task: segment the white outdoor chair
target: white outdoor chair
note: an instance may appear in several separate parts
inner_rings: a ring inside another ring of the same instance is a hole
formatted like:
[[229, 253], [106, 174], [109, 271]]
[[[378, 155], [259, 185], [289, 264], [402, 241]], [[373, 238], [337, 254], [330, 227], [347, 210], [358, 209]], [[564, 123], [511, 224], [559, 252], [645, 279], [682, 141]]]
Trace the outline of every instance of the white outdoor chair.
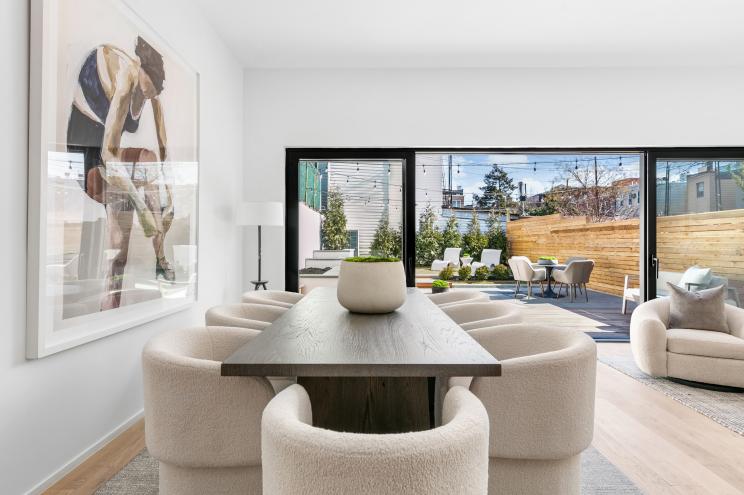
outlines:
[[476, 270], [481, 266], [485, 266], [490, 269], [494, 266], [498, 266], [501, 262], [501, 256], [502, 250], [496, 249], [483, 249], [481, 256], [481, 262], [474, 262], [471, 264], [472, 270], [472, 275], [475, 275]]
[[519, 293], [522, 282], [526, 282], [528, 287], [527, 292], [527, 299], [532, 295], [532, 283], [539, 282], [542, 294], [544, 295], [544, 289], [543, 284], [547, 279], [546, 268], [534, 267], [529, 258], [522, 256], [514, 256], [507, 260], [512, 271], [516, 285], [514, 297], [516, 298]]
[[461, 304], [445, 307], [441, 307], [443, 311], [464, 330], [468, 331], [476, 329], [501, 325], [521, 323], [523, 320], [521, 308], [516, 304], [504, 301], [492, 301], [488, 302]]
[[454, 266], [457, 269], [460, 265], [460, 258], [461, 248], [446, 248], [443, 255], [443, 260], [434, 260], [431, 265], [431, 271], [440, 271], [450, 265]]
[[641, 299], [640, 292], [640, 287], [631, 287], [631, 281], [639, 281], [640, 277], [637, 275], [628, 275], [626, 274], [624, 278], [624, 285], [623, 294], [621, 314], [626, 314], [627, 304], [628, 301], [632, 301], [639, 305]]
[[242, 296], [241, 301], [244, 303], [249, 303], [273, 305], [285, 308], [289, 308], [298, 302], [303, 298], [303, 295], [298, 293], [278, 290], [255, 290], [246, 292]]
[[489, 419], [482, 403], [464, 387], [452, 387], [443, 399], [442, 426], [427, 430], [396, 434], [361, 434], [328, 430], [312, 426], [312, 410], [308, 394], [302, 386], [294, 385], [279, 393], [264, 409], [261, 425], [261, 457], [263, 476], [263, 493], [269, 495], [321, 495], [372, 494], [376, 495], [433, 494], [485, 495], [488, 485], [488, 463]]
[[561, 284], [558, 289], [557, 294], [559, 297], [561, 289], [564, 285], [567, 287], [567, 294], [572, 302], [576, 299], [576, 289], [583, 287], [587, 303], [589, 300], [586, 285], [589, 280], [595, 264], [593, 260], [576, 260], [568, 263], [565, 269], [561, 270], [553, 270], [552, 277], [557, 283]]
[[237, 304], [229, 304], [212, 307], [206, 312], [205, 321], [207, 326], [222, 326], [248, 328], [258, 330], [262, 330], [266, 328], [277, 318], [286, 312], [288, 309], [276, 306], [260, 304], [239, 303]]

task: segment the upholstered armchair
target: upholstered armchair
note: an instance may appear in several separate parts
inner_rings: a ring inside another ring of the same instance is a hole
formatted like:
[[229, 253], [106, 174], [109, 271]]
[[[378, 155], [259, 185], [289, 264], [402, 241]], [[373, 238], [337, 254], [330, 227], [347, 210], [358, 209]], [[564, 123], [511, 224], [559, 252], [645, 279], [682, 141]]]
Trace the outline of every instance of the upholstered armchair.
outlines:
[[262, 330], [268, 327], [273, 321], [286, 312], [287, 308], [279, 307], [275, 305], [243, 303], [229, 304], [212, 307], [206, 312], [205, 321], [207, 326], [221, 326], [238, 327]]
[[305, 389], [298, 385], [293, 385], [278, 394], [264, 410], [262, 424], [263, 493], [274, 495], [324, 495], [373, 494], [377, 495], [428, 494], [482, 495], [486, 492], [488, 481], [488, 417], [482, 403], [463, 387], [455, 387], [448, 392], [444, 400], [441, 426], [435, 429], [399, 434], [360, 434], [339, 432], [313, 427], [310, 401]]
[[492, 301], [488, 302], [461, 304], [443, 307], [442, 310], [465, 331], [500, 325], [521, 323], [523, 320], [522, 313], [522, 309], [515, 304], [504, 301]]
[[207, 493], [232, 494], [261, 494], [260, 418], [264, 408], [274, 396], [274, 389], [265, 377], [220, 377], [221, 361], [260, 332], [241, 328], [202, 327], [168, 331], [152, 339], [145, 347], [142, 354], [143, 366], [146, 445], [150, 454], [159, 461], [159, 492], [163, 495], [199, 495]]
[[455, 290], [438, 294], [427, 294], [430, 300], [440, 307], [443, 308], [448, 306], [468, 303], [489, 301], [489, 296], [483, 292], [475, 290]]
[[647, 301], [636, 308], [631, 317], [630, 332], [631, 350], [637, 366], [647, 374], [659, 377], [670, 377], [705, 383], [737, 387], [744, 387], [744, 309], [727, 304], [724, 306], [729, 333], [685, 328], [670, 328], [670, 297], [665, 297]]
[[242, 295], [241, 302], [246, 303], [273, 305], [285, 308], [289, 308], [298, 302], [303, 298], [303, 295], [298, 293], [285, 291], [273, 290], [257, 290], [247, 292]]
[[485, 404], [490, 420], [489, 475], [489, 494], [567, 495], [580, 493], [580, 455], [590, 444], [593, 436], [596, 363], [596, 343], [583, 332], [559, 327], [544, 327], [521, 324], [472, 330], [469, 334], [501, 362], [502, 377], [451, 378], [450, 385], [465, 385]]
[[547, 272], [545, 268], [537, 267], [533, 266], [529, 258], [522, 256], [513, 256], [508, 260], [509, 266], [512, 271], [516, 285], [514, 297], [519, 293], [522, 281], [527, 283], [527, 296], [531, 297], [533, 283], [537, 282], [540, 284], [541, 292], [544, 294], [543, 282], [547, 281]]
[[567, 286], [567, 292], [572, 302], [575, 300], [577, 287], [579, 290], [583, 286], [585, 296], [588, 303], [589, 299], [588, 293], [586, 285], [589, 281], [595, 264], [593, 260], [573, 260], [567, 263], [566, 269], [560, 270], [553, 270], [552, 277], [560, 285], [557, 292], [560, 294], [561, 289], [564, 285]]

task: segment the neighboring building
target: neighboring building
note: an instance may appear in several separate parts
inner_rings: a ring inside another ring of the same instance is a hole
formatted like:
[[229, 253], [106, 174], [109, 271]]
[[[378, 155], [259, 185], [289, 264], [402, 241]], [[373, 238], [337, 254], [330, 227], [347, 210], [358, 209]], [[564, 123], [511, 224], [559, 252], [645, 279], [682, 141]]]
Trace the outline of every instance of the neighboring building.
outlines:
[[629, 218], [638, 216], [640, 211], [640, 179], [636, 177], [634, 178], [625, 178], [613, 182], [612, 186], [616, 188], [617, 192], [616, 204], [615, 207], [617, 216]]
[[711, 162], [694, 172], [687, 174], [675, 181], [667, 183], [664, 179], [657, 182], [657, 215], [663, 216], [737, 209], [744, 208], [744, 191], [736, 182], [731, 171], [720, 171]]
[[437, 154], [417, 154], [416, 159], [416, 190], [415, 201], [417, 229], [418, 227], [418, 220], [421, 214], [428, 204], [439, 218], [442, 216], [443, 195], [444, 183], [444, 172], [446, 164], [447, 155]]
[[451, 189], [443, 188], [442, 191], [443, 200], [442, 207], [443, 209], [450, 208], [461, 208], [465, 206], [464, 201], [464, 191], [462, 186], [456, 186]]

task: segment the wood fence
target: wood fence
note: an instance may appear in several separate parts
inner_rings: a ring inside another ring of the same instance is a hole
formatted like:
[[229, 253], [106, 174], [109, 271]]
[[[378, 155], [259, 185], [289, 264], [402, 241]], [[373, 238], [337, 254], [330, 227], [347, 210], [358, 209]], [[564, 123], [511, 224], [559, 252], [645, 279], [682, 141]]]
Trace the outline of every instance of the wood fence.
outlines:
[[587, 217], [563, 217], [559, 215], [544, 216], [519, 219], [507, 223], [507, 238], [509, 243], [510, 255], [526, 256], [535, 262], [541, 256], [556, 256], [561, 263], [571, 256], [581, 256], [595, 261], [595, 267], [588, 286], [592, 289], [612, 294], [622, 295], [625, 274], [638, 274], [640, 245], [639, 219], [595, 223], [591, 223]]
[[[556, 256], [561, 262], [572, 256], [582, 256], [595, 261], [595, 268], [589, 284], [590, 288], [611, 294], [622, 295], [625, 274], [639, 274], [640, 230], [639, 219], [592, 223], [585, 217], [564, 217], [558, 215], [518, 219], [507, 223], [507, 236], [511, 255], [529, 256], [534, 262], [541, 256]], [[657, 254], [661, 262], [661, 270], [680, 272], [693, 265], [710, 267], [715, 274], [729, 278], [730, 287], [744, 288], [744, 209], [726, 211], [659, 217], [657, 221]]]

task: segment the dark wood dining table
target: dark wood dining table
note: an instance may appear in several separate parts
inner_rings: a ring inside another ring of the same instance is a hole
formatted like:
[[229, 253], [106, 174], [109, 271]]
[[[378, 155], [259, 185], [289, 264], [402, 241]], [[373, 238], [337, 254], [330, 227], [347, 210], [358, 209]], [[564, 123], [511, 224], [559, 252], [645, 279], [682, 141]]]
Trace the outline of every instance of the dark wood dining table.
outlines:
[[249, 342], [238, 349], [221, 364], [222, 376], [274, 376], [297, 377], [298, 383], [305, 387], [311, 399], [314, 425], [339, 431], [370, 433], [393, 433], [428, 429], [436, 425], [441, 407], [441, 382], [451, 376], [501, 376], [501, 367], [498, 361], [452, 320], [421, 291], [409, 287], [406, 301], [397, 311], [385, 314], [358, 314], [349, 312], [338, 303], [335, 288], [321, 287], [313, 290]]

